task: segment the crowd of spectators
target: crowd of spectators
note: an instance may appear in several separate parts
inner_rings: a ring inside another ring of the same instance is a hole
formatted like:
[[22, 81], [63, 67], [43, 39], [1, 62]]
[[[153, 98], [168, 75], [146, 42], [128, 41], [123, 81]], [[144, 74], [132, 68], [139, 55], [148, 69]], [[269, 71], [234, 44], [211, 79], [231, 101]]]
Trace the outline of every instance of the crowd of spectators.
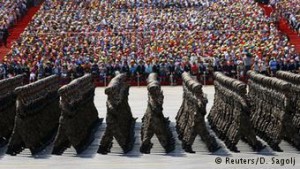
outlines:
[[29, 5], [31, 0], [0, 0], [0, 47], [2, 44], [6, 46], [7, 42], [8, 34], [8, 28], [9, 28], [14, 25], [17, 21], [19, 19], [26, 13], [28, 5]]
[[147, 75], [152, 72], [157, 72], [163, 81], [172, 81], [178, 79], [183, 71], [187, 71], [200, 78], [204, 76], [209, 79], [214, 71], [222, 71], [229, 76], [240, 78], [244, 76], [246, 71], [252, 69], [272, 76], [277, 69], [287, 70], [298, 72], [299, 66], [299, 55], [289, 43], [287, 37], [279, 32], [271, 19], [265, 16], [263, 12], [253, 0], [150, 0], [146, 1], [136, 0], [67, 0], [63, 1], [57, 0], [46, 0], [42, 7], [24, 32], [19, 40], [12, 45], [12, 50], [6, 55], [2, 64], [2, 73], [4, 77], [26, 72], [31, 82], [52, 74], [57, 74], [64, 78], [71, 79], [81, 76], [85, 73], [92, 73], [96, 80], [104, 81], [114, 76], [115, 71], [126, 72], [131, 79], [144, 80]]
[[298, 33], [300, 37], [300, 4], [299, 0], [278, 0], [274, 2], [274, 6], [276, 7], [276, 12], [277, 10], [280, 15], [280, 16], [284, 16], [286, 18], [293, 29], [298, 32]]

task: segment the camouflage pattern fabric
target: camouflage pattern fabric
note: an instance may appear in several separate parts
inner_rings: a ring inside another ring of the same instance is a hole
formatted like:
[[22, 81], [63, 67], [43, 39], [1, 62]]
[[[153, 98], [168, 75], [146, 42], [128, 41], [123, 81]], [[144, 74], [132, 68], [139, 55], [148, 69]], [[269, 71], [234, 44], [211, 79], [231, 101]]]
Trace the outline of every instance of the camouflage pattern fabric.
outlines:
[[43, 150], [46, 146], [50, 144], [54, 138], [56, 132], [58, 127], [60, 114], [59, 101], [58, 88], [59, 90], [59, 76], [53, 75], [33, 83], [20, 87], [16, 88], [15, 92], [17, 96], [16, 107], [16, 115], [14, 127], [12, 135], [10, 139], [7, 154], [15, 155], [20, 152], [25, 148], [29, 148], [33, 155]]
[[163, 102], [164, 96], [159, 83], [157, 79], [157, 74], [155, 73], [150, 73], [147, 81], [148, 83], [147, 87], [148, 91], [148, 105], [145, 113], [142, 119], [141, 136], [141, 138], [142, 144], [140, 148], [140, 152], [147, 154], [149, 154], [153, 144], [151, 143], [151, 139], [155, 133], [160, 143], [167, 153], [172, 152], [175, 148], [175, 140], [173, 136], [172, 132], [169, 126], [170, 121], [169, 120], [169, 119], [164, 117], [163, 112]]
[[105, 93], [108, 97], [106, 104], [107, 108], [107, 112], [106, 121], [107, 125], [106, 130], [101, 140], [99, 148], [97, 153], [105, 154], [109, 153], [112, 145], [113, 138], [117, 139], [116, 140], [123, 150], [124, 153], [131, 151], [133, 147], [135, 139], [134, 135], [135, 123], [136, 119], [132, 115], [131, 109], [128, 103], [129, 86], [126, 82], [126, 74], [117, 74], [110, 82], [106, 89], [105, 88]]
[[90, 143], [94, 140], [94, 133], [97, 126], [103, 119], [100, 120], [98, 117], [98, 112], [94, 104], [95, 87], [92, 81], [92, 76], [89, 74], [84, 75], [84, 76], [74, 80], [70, 83], [60, 88], [58, 92], [61, 97], [60, 103], [61, 111], [62, 109], [59, 123], [60, 123], [57, 135], [55, 139], [53, 154], [63, 154], [64, 150], [72, 145], [76, 150], [78, 154], [85, 150]]
[[12, 78], [1, 80], [0, 81], [0, 147], [1, 147], [7, 144], [13, 130], [16, 112], [16, 99], [15, 88], [16, 88], [23, 85], [23, 75], [19, 75]]
[[239, 152], [236, 146], [241, 138], [248, 143], [256, 152], [260, 150], [265, 147], [256, 139], [256, 135], [250, 121], [250, 109], [247, 96], [246, 84], [243, 83], [235, 79], [228, 77], [221, 73], [216, 72], [214, 73], [215, 81], [214, 80], [215, 91], [214, 102], [212, 107], [208, 116], [208, 120], [212, 128], [219, 138], [224, 141], [226, 146], [232, 151]]
[[286, 131], [294, 133], [293, 131], [287, 131], [286, 128], [287, 126], [284, 124], [292, 123], [290, 113], [289, 115], [290, 99], [290, 94], [291, 84], [282, 80], [270, 77], [265, 76], [257, 73], [253, 71], [248, 72], [249, 79], [248, 84], [249, 88], [249, 92], [248, 94], [251, 111], [250, 116], [251, 122], [255, 130], [257, 135], [267, 142], [272, 149], [276, 151], [282, 151], [278, 145], [284, 137]]
[[216, 151], [220, 148], [216, 142], [215, 138], [209, 134], [208, 129], [207, 131], [206, 124], [204, 118], [206, 114], [206, 106], [208, 102], [207, 98], [205, 98], [202, 89], [202, 85], [191, 77], [189, 73], [184, 72], [182, 75], [183, 83], [183, 101], [181, 106], [177, 114], [176, 119], [176, 129], [178, 134], [178, 138], [182, 141], [182, 148], [187, 152], [191, 153], [195, 153], [192, 148], [193, 143], [197, 135], [200, 135], [201, 138], [207, 146], [208, 150], [212, 152]]
[[290, 91], [291, 93], [289, 96], [289, 104], [290, 106], [288, 110], [288, 114], [287, 118], [289, 118], [289, 120], [288, 120], [284, 123], [286, 132], [283, 133], [284, 135], [285, 140], [289, 141], [292, 144], [299, 150], [300, 148], [300, 141], [299, 137], [300, 131], [300, 75], [298, 74], [293, 73], [284, 71], [277, 71], [276, 73], [276, 77], [290, 83], [291, 85]]

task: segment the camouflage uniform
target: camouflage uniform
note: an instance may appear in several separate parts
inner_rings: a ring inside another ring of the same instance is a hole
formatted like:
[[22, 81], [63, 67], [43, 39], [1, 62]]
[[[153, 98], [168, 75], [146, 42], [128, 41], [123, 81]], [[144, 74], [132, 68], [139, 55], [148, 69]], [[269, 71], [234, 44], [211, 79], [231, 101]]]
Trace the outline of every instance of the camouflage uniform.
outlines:
[[22, 87], [18, 87], [15, 91], [17, 95], [17, 109], [15, 121], [15, 125], [13, 131], [12, 136], [9, 142], [7, 153], [10, 154], [15, 155], [20, 152], [24, 148], [29, 148], [32, 154], [36, 154], [45, 148], [53, 139], [58, 127], [59, 118], [60, 114], [59, 103], [59, 96], [57, 91], [59, 87], [59, 77], [54, 75]]
[[155, 133], [159, 141], [164, 148], [166, 152], [167, 153], [173, 151], [175, 148], [175, 141], [173, 137], [172, 132], [169, 127], [169, 122], [168, 118], [165, 118], [163, 114], [163, 100], [164, 98], [163, 93], [161, 90], [159, 82], [157, 80], [157, 74], [155, 73], [151, 73], [148, 78], [148, 106], [145, 114], [142, 120], [141, 136], [142, 144], [140, 148], [140, 152], [148, 154], [149, 153], [152, 146], [151, 139]]
[[236, 146], [240, 139], [242, 139], [248, 143], [254, 150], [259, 151], [264, 147], [257, 139], [253, 128], [250, 122], [250, 114], [248, 100], [246, 94], [247, 93], [245, 84], [239, 81], [224, 75], [221, 73], [217, 72], [214, 73], [215, 79], [214, 83], [215, 89], [215, 96], [214, 103], [212, 107], [209, 115], [208, 120], [212, 128], [220, 139], [224, 141], [226, 146], [232, 151], [239, 152]]
[[[248, 95], [251, 102], [251, 113], [250, 115], [251, 121], [256, 131], [256, 134], [267, 142], [273, 150], [278, 151], [282, 151], [278, 145], [284, 137], [284, 134], [286, 130], [285, 124], [291, 123], [291, 119], [288, 110], [290, 105], [289, 92], [292, 85], [279, 79], [268, 77], [249, 70], [248, 75], [250, 78], [248, 82], [249, 87], [249, 91]], [[290, 132], [294, 129], [290, 128], [292, 130]]]
[[106, 130], [101, 140], [99, 148], [97, 153], [105, 154], [109, 153], [112, 146], [113, 136], [126, 154], [128, 152], [133, 148], [134, 140], [135, 140], [134, 135], [134, 131], [135, 123], [136, 119], [132, 117], [131, 109], [128, 103], [129, 85], [125, 83], [126, 75], [124, 74], [119, 74], [112, 79], [108, 86], [105, 90], [105, 94], [109, 96], [106, 104], [107, 106], [107, 114], [106, 121], [107, 125]]
[[206, 128], [206, 124], [204, 118], [206, 114], [206, 105], [208, 101], [203, 95], [202, 89], [202, 85], [198, 82], [191, 78], [192, 77], [186, 72], [182, 74], [183, 84], [184, 95], [183, 96], [183, 102], [177, 114], [176, 119], [176, 129], [178, 134], [178, 138], [182, 141], [182, 145], [183, 149], [187, 152], [194, 153], [192, 149], [192, 145], [194, 141], [196, 136], [199, 134], [201, 138], [205, 143], [211, 152], [218, 150], [220, 148], [217, 143], [214, 137], [210, 135]]
[[94, 140], [94, 136], [95, 128], [101, 120], [99, 120], [98, 116], [98, 112], [94, 104], [94, 99], [95, 87], [92, 81], [92, 78], [90, 74], [86, 74], [86, 75], [77, 79], [72, 81], [70, 84], [66, 85], [59, 89], [59, 93], [61, 97], [60, 104], [62, 111], [60, 119], [60, 124], [57, 136], [56, 137], [53, 151], [52, 154], [62, 154], [65, 149], [72, 145], [76, 150], [78, 154], [85, 150], [90, 143]]
[[300, 149], [300, 137], [299, 139], [300, 133], [300, 75], [294, 73], [282, 71], [277, 71], [276, 73], [276, 77], [283, 80], [288, 82], [292, 84], [290, 90], [291, 94], [289, 94], [289, 100], [290, 98], [288, 110], [290, 112], [286, 114], [286, 119], [287, 119], [284, 124], [284, 130], [287, 131], [283, 133], [284, 135], [285, 140], [289, 141], [292, 144], [298, 149]]
[[12, 78], [6, 79], [0, 81], [0, 147], [1, 147], [7, 144], [13, 130], [15, 116], [16, 114], [16, 95], [14, 91], [16, 87], [22, 86], [23, 82], [23, 78], [22, 74]]

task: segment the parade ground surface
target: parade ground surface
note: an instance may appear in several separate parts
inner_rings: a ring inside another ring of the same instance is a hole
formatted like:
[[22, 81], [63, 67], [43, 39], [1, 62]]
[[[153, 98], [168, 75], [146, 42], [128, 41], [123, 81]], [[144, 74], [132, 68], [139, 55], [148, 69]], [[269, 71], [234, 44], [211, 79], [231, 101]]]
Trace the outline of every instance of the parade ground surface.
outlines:
[[[111, 168], [116, 169], [181, 169], [185, 168], [196, 169], [216, 169], [221, 168], [236, 169], [241, 168], [245, 169], [256, 168], [270, 169], [285, 168], [300, 168], [300, 156], [298, 151], [286, 142], [284, 140], [280, 145], [284, 152], [274, 152], [268, 146], [260, 152], [255, 152], [244, 142], [240, 141], [237, 147], [242, 152], [238, 153], [230, 152], [218, 138], [218, 143], [223, 147], [215, 153], [210, 153], [206, 148], [205, 144], [201, 141], [200, 137], [197, 137], [192, 148], [196, 151], [196, 154], [189, 154], [184, 152], [181, 147], [181, 142], [176, 138], [176, 150], [169, 154], [165, 154], [156, 137], [152, 138], [154, 145], [150, 154], [144, 155], [139, 152], [140, 142], [140, 135], [141, 119], [147, 107], [147, 87], [130, 87], [129, 103], [132, 110], [133, 116], [138, 118], [135, 131], [136, 137], [135, 145], [133, 150], [127, 154], [123, 154], [118, 144], [114, 141], [112, 152], [107, 155], [101, 155], [96, 153], [99, 145], [100, 140], [105, 130], [106, 125], [105, 120], [96, 133], [96, 138], [86, 151], [77, 156], [73, 148], [67, 149], [63, 155], [59, 156], [50, 154], [53, 146], [49, 146], [37, 156], [31, 156], [30, 152], [27, 148], [20, 154], [13, 156], [5, 155], [5, 148], [0, 150], [0, 168], [3, 169], [94, 169], [107, 169]], [[177, 136], [175, 129], [175, 117], [182, 101], [182, 86], [174, 87], [162, 87], [164, 94], [164, 115], [170, 118], [171, 122], [171, 126], [175, 137]], [[97, 88], [95, 95], [95, 104], [98, 110], [100, 118], [105, 118], [106, 114], [106, 101], [107, 97], [104, 93], [104, 88]], [[208, 113], [213, 103], [214, 94], [214, 90], [213, 86], [206, 86], [202, 89], [207, 95], [209, 102], [207, 106]]]

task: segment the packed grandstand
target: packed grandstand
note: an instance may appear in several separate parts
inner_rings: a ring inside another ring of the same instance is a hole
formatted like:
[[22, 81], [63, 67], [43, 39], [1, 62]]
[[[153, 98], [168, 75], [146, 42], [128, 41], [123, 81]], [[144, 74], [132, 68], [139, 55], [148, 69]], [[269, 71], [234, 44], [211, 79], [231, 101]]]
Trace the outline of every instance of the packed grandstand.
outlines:
[[[247, 71], [251, 69], [257, 72], [271, 76], [278, 70], [287, 70], [295, 73], [299, 72], [300, 61], [298, 44], [292, 44], [289, 37], [283, 32], [278, 29], [279, 20], [285, 18], [292, 30], [299, 33], [299, 3], [295, 0], [271, 0], [269, 6], [273, 9], [271, 17], [267, 16], [263, 6], [253, 0], [100, 0], [45, 0], [24, 31], [18, 39], [10, 44], [11, 49], [7, 54], [0, 56], [1, 60], [0, 71], [1, 78], [6, 78], [20, 74], [25, 73], [29, 83], [54, 74], [61, 76], [63, 82], [67, 82], [88, 73], [92, 74], [96, 83], [104, 86], [114, 76], [116, 71], [127, 73], [132, 84], [143, 84], [148, 74], [152, 72], [158, 73], [162, 84], [175, 84], [180, 82], [182, 72], [186, 71], [197, 77], [202, 82], [207, 83], [211, 82], [213, 71], [221, 71], [232, 77], [243, 79]], [[1, 0], [0, 5], [0, 30], [4, 30], [14, 25], [27, 11], [29, 0]]]

